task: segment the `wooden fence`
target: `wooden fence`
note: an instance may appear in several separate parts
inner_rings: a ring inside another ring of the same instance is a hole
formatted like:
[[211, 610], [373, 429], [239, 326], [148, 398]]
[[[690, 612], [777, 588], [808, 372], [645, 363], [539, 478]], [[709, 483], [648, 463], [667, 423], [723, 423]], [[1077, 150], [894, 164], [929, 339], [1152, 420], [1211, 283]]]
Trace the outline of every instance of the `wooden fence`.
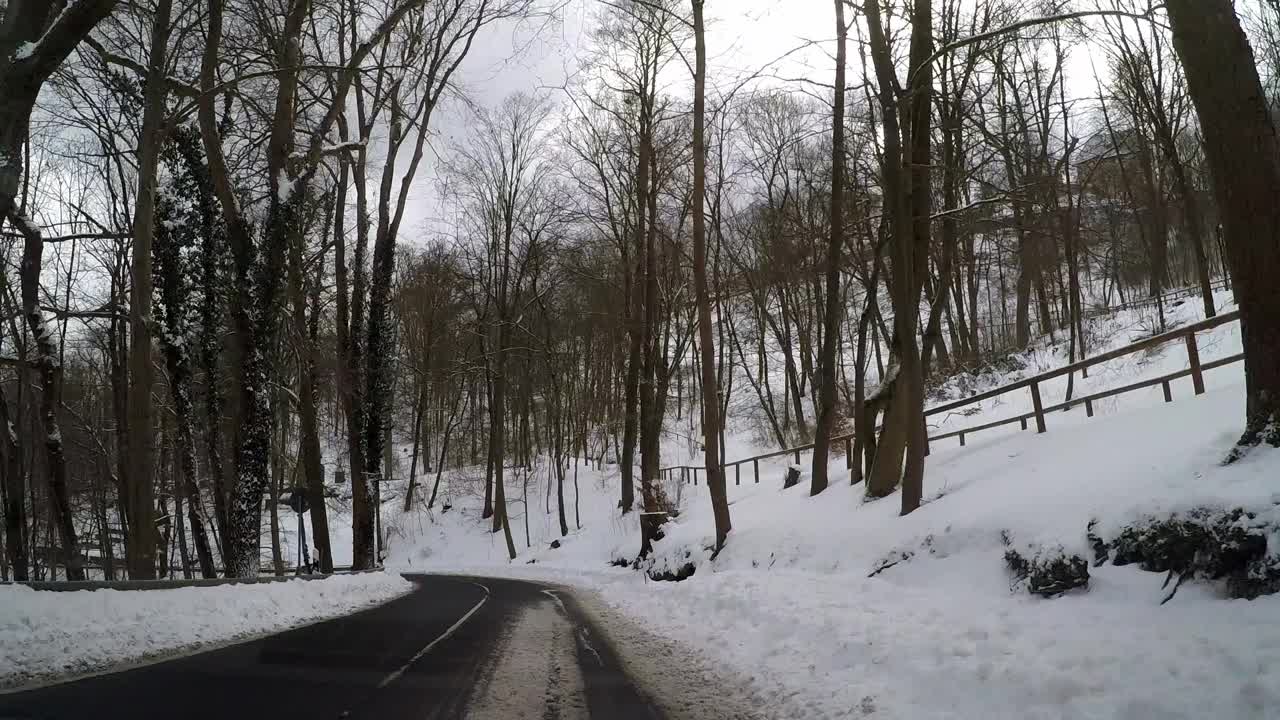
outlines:
[[[1244, 356], [1240, 353], [1205, 363], [1201, 362], [1195, 334], [1239, 320], [1239, 311], [1232, 311], [1119, 348], [981, 393], [926, 409], [925, 417], [943, 414], [996, 397], [1023, 390], [1030, 392], [1033, 410], [1007, 418], [927, 437], [932, 442], [956, 437], [963, 447], [968, 436], [974, 433], [1016, 423], [1025, 431], [1029, 426], [1028, 421], [1034, 420], [1037, 433], [1047, 432], [1046, 414], [1056, 410], [1064, 410], [1083, 405], [1088, 417], [1094, 416], [1094, 402], [1126, 393], [1160, 385], [1166, 402], [1172, 402], [1171, 381], [1190, 376], [1196, 395], [1204, 393], [1203, 372], [1241, 361]], [[1049, 405], [1044, 404], [1040, 387], [1042, 383], [1077, 372], [1087, 377], [1088, 368], [1125, 356], [1145, 351], [1178, 339], [1184, 343], [1190, 366], [1186, 369]], [[792, 454], [799, 465], [801, 453], [814, 449], [811, 443], [725, 463], [726, 478], [731, 467], [735, 485], [741, 485], [742, 465], [751, 464], [755, 483], [760, 483], [759, 461]], [[699, 472], [706, 472], [703, 466], [682, 465], [662, 468], [659, 474], [669, 481], [679, 472], [681, 481], [697, 484]], [[843, 441], [847, 468], [851, 468], [853, 433], [831, 437], [832, 447]]]

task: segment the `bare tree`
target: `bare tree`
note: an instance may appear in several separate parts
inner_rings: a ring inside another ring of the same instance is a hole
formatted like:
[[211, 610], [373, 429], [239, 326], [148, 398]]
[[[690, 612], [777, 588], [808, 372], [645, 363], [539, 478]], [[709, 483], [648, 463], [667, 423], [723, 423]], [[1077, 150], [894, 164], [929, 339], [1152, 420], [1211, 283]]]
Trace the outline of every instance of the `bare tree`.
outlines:
[[24, 243], [20, 270], [22, 311], [37, 348], [33, 363], [37, 367], [40, 379], [44, 439], [57, 526], [66, 560], [69, 579], [84, 579], [67, 485], [67, 472], [58, 409], [62, 370], [52, 328], [47, 324], [40, 305], [39, 284], [45, 242], [41, 230], [29, 219], [18, 199], [23, 173], [24, 144], [28, 138], [31, 114], [42, 86], [87, 34], [116, 7], [114, 0], [86, 0], [63, 7], [38, 0], [14, 0], [6, 5], [0, 25], [0, 97], [6, 98], [0, 105], [0, 217], [8, 220], [23, 237]]

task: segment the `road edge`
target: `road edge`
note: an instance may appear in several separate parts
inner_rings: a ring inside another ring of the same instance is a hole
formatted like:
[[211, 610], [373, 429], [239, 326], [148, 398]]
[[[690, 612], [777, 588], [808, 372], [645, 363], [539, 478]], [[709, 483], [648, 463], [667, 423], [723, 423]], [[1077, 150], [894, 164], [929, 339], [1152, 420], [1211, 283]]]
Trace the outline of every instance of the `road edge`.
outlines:
[[547, 586], [563, 591], [563, 598], [592, 630], [596, 640], [606, 645], [635, 687], [670, 720], [770, 720], [760, 709], [767, 704], [744, 679], [716, 668], [709, 658], [672, 637], [660, 635], [614, 608], [595, 590], [561, 582], [543, 582]]
[[[386, 604], [403, 598], [418, 590], [415, 582], [413, 586], [398, 594], [373, 603], [357, 607], [348, 612], [317, 618], [258, 632], [250, 632], [215, 641], [199, 642], [150, 653], [117, 663], [85, 670], [75, 670], [68, 673], [55, 672], [21, 676], [0, 676], [0, 696], [42, 689], [96, 677], [120, 673], [254, 641], [277, 634], [307, 627], [339, 618], [369, 611]], [[390, 573], [402, 577], [402, 573]]]

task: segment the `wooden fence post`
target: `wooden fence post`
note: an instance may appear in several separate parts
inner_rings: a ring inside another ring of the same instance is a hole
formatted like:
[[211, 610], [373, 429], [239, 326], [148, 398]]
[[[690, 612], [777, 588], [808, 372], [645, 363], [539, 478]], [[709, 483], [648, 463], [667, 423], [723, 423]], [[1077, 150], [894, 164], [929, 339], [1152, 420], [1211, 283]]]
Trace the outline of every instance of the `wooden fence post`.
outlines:
[[1194, 390], [1195, 395], [1204, 394], [1205, 391], [1202, 371], [1195, 334], [1190, 332], [1185, 338], [1187, 351], [1191, 372]]
[[799, 465], [801, 461], [800, 456], [800, 450], [797, 449], [795, 452], [795, 462], [798, 466]]
[[735, 463], [734, 468], [735, 466], [735, 486], [740, 485], [740, 464]]
[[1037, 433], [1042, 433], [1046, 432], [1043, 407], [1040, 391], [1037, 383], [1033, 382], [1030, 386], [1032, 397], [1037, 429]]
[[964, 447], [966, 444], [965, 434], [962, 432], [960, 432], [958, 438], [959, 436], [959, 443], [961, 447]]
[[1093, 417], [1094, 413], [1092, 402], [1091, 400], [1085, 400], [1085, 405], [1087, 417]]
[[852, 437], [845, 437], [845, 443], [846, 465], [846, 470], [852, 470], [853, 466], [852, 445]]
[[758, 464], [758, 459], [753, 459], [753, 466], [755, 482], [758, 485], [760, 481], [760, 476]]
[[1161, 383], [1165, 402], [1172, 402], [1171, 390], [1170, 383], [1166, 380]]

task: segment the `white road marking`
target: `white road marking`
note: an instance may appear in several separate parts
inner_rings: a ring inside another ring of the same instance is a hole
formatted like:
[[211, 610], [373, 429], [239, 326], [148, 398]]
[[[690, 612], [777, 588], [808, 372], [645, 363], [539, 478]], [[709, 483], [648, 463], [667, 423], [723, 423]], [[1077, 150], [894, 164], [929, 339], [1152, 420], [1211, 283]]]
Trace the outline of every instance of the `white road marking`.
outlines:
[[490, 589], [479, 583], [471, 582], [469, 583], [481, 588], [485, 593], [484, 597], [456, 622], [436, 638], [421, 649], [402, 666], [384, 678], [377, 686], [380, 690], [399, 678], [407, 671], [409, 667], [423, 657], [435, 646], [449, 637], [456, 631], [486, 603], [490, 593]]
[[555, 600], [561, 609], [566, 618], [570, 618], [571, 617], [561, 598], [551, 589], [543, 589], [541, 592]]

